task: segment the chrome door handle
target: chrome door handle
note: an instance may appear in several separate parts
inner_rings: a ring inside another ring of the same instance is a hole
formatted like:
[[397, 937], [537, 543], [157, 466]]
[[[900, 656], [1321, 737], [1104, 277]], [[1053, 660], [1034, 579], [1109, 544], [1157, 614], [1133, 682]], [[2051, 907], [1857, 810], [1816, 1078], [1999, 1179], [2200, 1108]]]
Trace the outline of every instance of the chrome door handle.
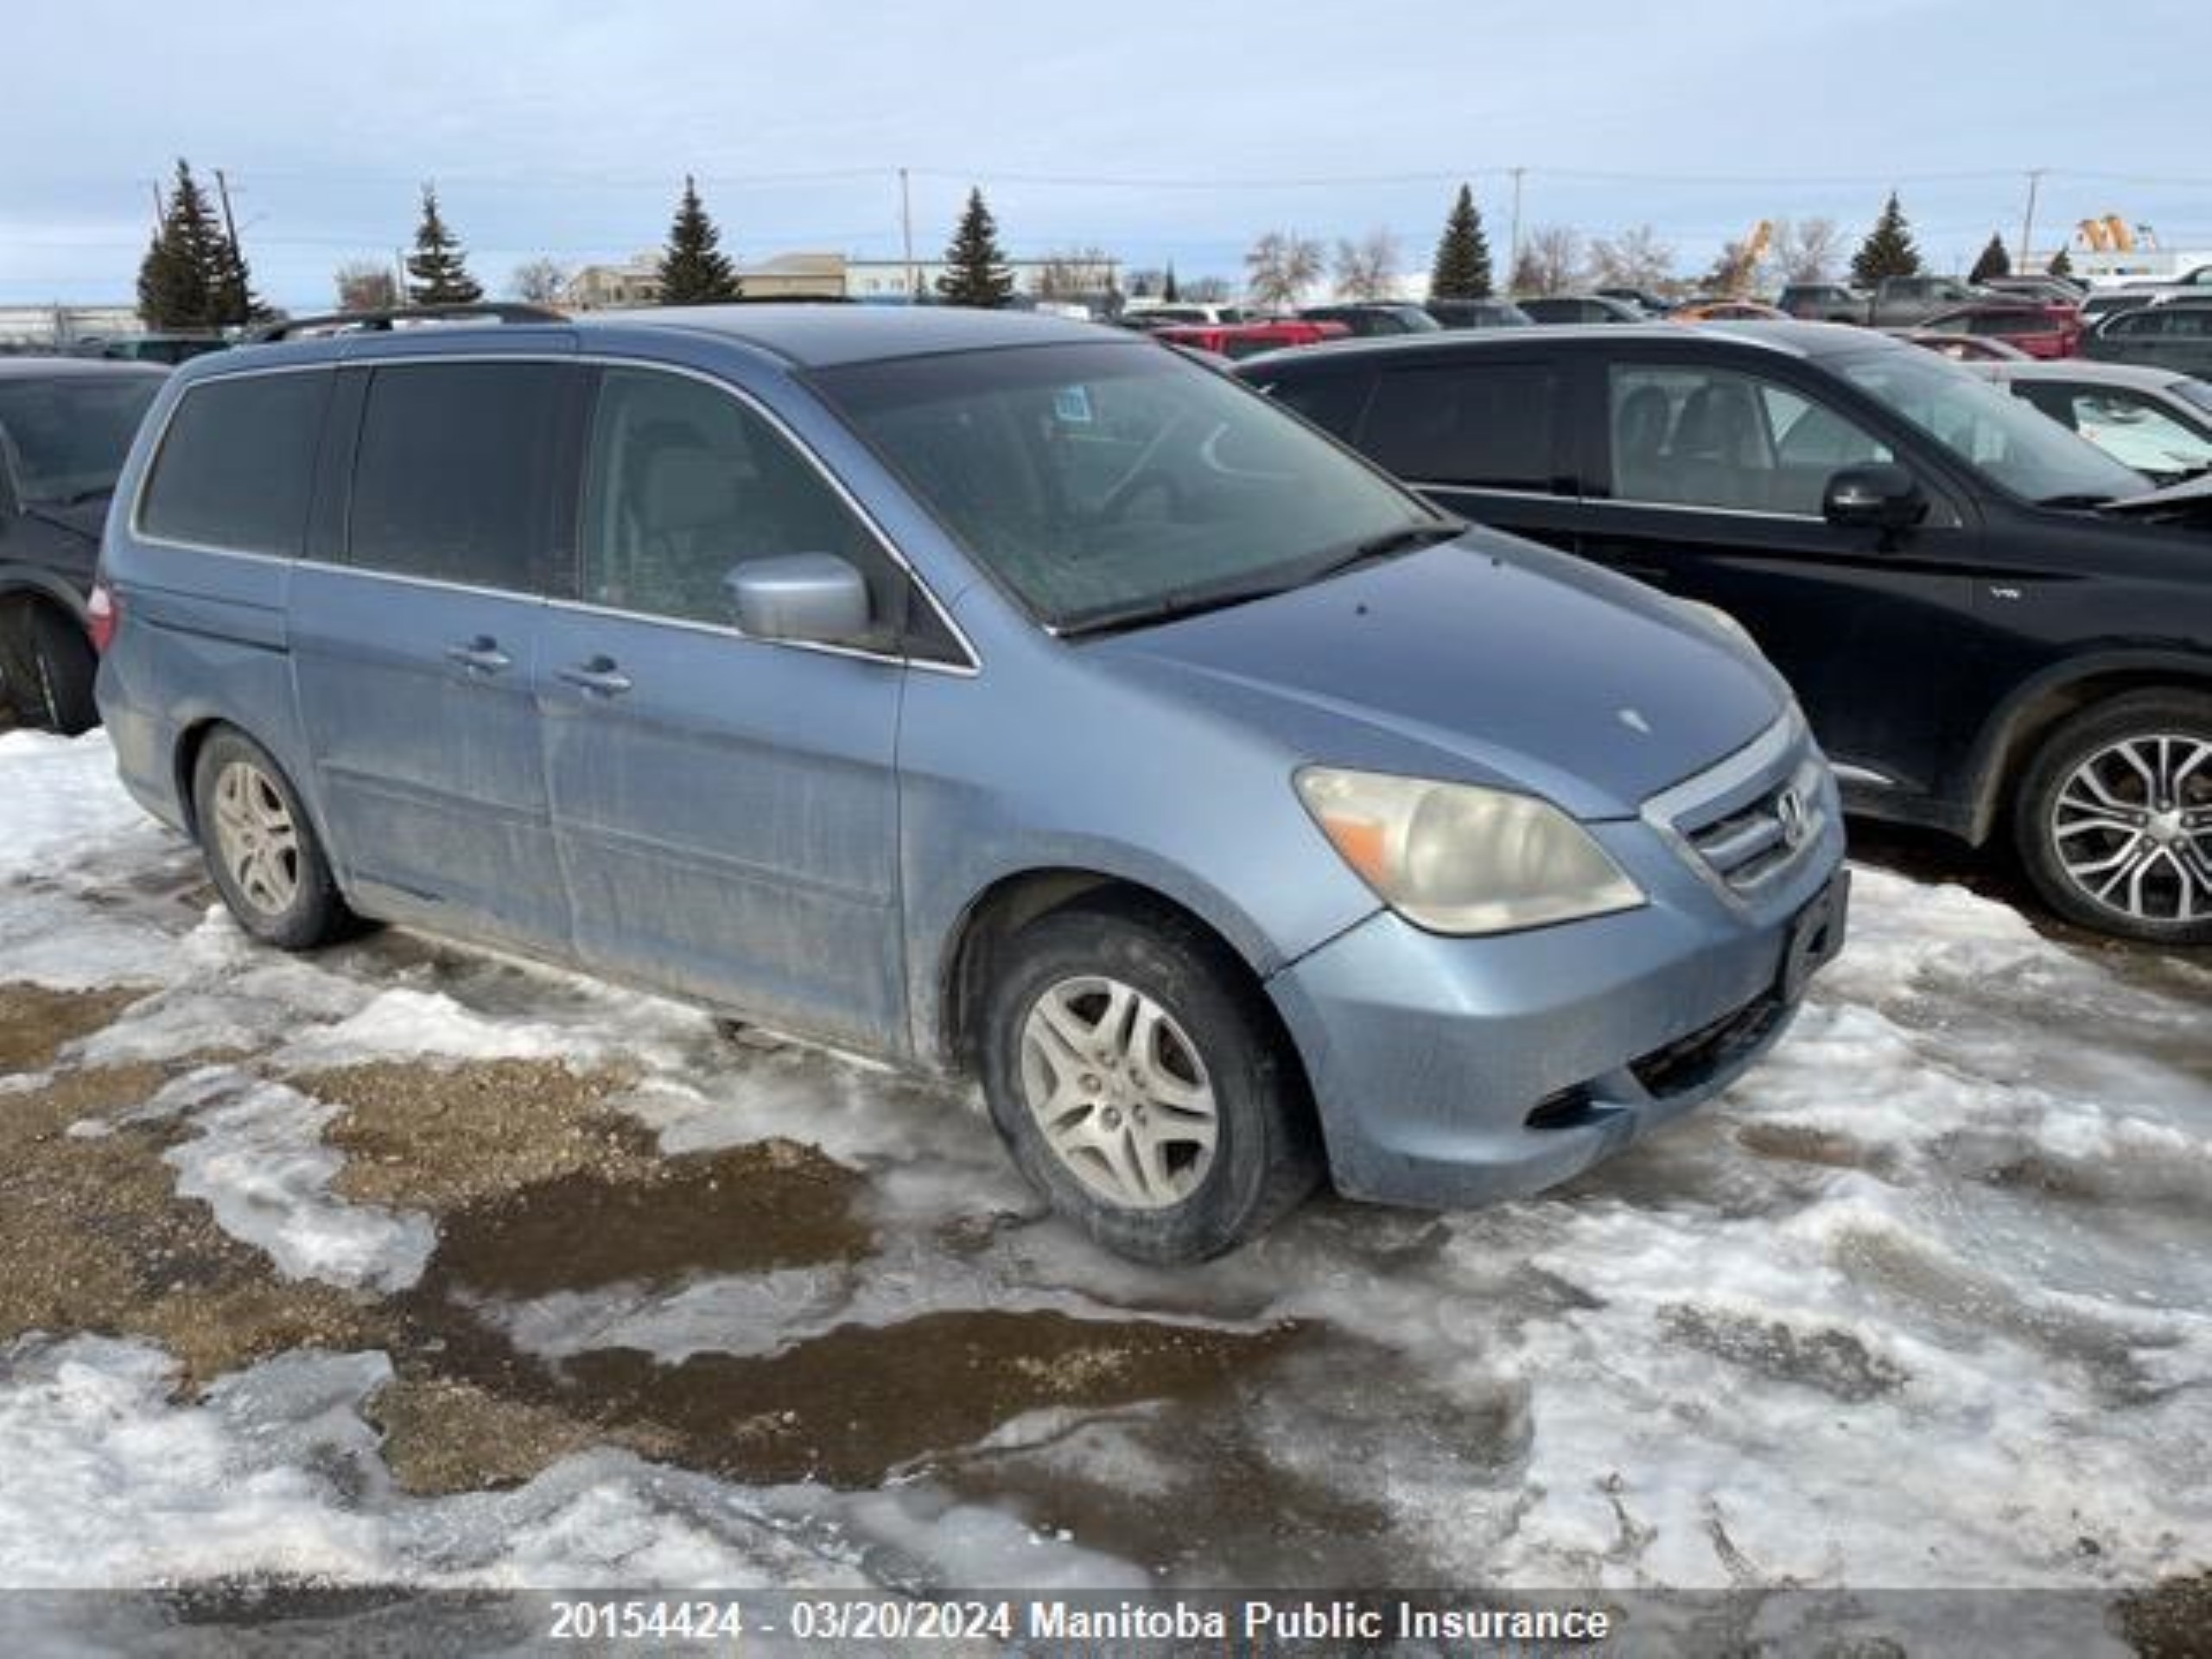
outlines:
[[467, 642], [448, 646], [445, 654], [448, 659], [474, 672], [493, 674], [504, 671], [512, 666], [512, 658], [499, 648], [496, 639], [480, 635]]
[[590, 694], [603, 696], [619, 696], [631, 690], [633, 683], [612, 659], [604, 656], [598, 656], [582, 664], [573, 665], [556, 671], [558, 678]]

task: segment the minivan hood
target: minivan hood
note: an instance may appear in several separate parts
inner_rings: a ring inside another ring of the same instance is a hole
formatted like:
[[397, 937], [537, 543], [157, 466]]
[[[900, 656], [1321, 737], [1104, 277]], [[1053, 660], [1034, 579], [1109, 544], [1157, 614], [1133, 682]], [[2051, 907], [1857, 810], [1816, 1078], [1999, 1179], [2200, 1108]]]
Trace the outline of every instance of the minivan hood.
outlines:
[[1475, 529], [1453, 542], [1286, 594], [1104, 640], [1092, 648], [1226, 715], [1264, 727], [1306, 760], [1532, 790], [1584, 818], [1630, 817], [1643, 798], [1714, 763], [1752, 741], [1790, 706], [1787, 687], [1757, 652], [1680, 604], [1640, 585], [1515, 537]]

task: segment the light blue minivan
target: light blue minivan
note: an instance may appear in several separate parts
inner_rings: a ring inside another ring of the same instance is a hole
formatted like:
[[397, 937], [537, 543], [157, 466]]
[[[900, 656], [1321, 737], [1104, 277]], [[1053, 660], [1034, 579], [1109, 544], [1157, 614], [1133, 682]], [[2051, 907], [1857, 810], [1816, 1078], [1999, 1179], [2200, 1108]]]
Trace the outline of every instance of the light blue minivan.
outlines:
[[1458, 1205], [1555, 1184], [1727, 1084], [1772, 1043], [1844, 931], [1843, 830], [1834, 784], [1788, 690], [1728, 619], [1439, 513], [1289, 413], [1155, 341], [1054, 319], [933, 308], [748, 306], [343, 331], [199, 359], [163, 388], [121, 480], [94, 601], [101, 705], [126, 785], [161, 820], [200, 840], [223, 897], [250, 934], [301, 950], [371, 917], [514, 949], [944, 1074], [980, 1076], [993, 1119], [1026, 1174], [1103, 1244], [1148, 1261], [1195, 1260], [1233, 1246], [1327, 1176], [1355, 1198]]

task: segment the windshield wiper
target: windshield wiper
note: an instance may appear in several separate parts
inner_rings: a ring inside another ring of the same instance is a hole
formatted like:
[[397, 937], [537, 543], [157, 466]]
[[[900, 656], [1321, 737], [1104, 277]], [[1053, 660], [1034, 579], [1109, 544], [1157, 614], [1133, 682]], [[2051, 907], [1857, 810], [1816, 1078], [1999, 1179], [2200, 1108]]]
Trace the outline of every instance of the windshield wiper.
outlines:
[[1211, 593], [1174, 592], [1129, 606], [1085, 615], [1058, 626], [1056, 632], [1063, 639], [1099, 635], [1204, 613], [1279, 594], [1300, 583], [1265, 585]]
[[1063, 638], [1097, 635], [1199, 614], [1291, 592], [1370, 561], [1459, 537], [1469, 527], [1462, 521], [1427, 523], [1406, 527], [1371, 537], [1289, 580], [1221, 590], [1180, 590], [1127, 607], [1083, 616], [1059, 625], [1056, 632]]
[[1457, 538], [1469, 528], [1465, 522], [1454, 520], [1410, 525], [1363, 540], [1345, 552], [1309, 570], [1303, 580], [1309, 582], [1328, 578], [1359, 566], [1407, 551]]
[[2112, 505], [2118, 498], [2104, 493], [2083, 492], [2080, 493], [2064, 493], [2036, 499], [2034, 505], [2044, 508], [2061, 510], [2095, 510]]

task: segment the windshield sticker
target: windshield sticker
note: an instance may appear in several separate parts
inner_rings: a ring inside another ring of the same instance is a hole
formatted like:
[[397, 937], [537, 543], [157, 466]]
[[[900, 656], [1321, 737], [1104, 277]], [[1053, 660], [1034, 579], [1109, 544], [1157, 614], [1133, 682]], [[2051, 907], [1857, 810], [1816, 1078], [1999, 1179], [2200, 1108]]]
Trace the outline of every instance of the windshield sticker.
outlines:
[[1094, 421], [1087, 387], [1079, 385], [1059, 389], [1054, 395], [1054, 414], [1057, 420], [1065, 424], [1089, 425]]

